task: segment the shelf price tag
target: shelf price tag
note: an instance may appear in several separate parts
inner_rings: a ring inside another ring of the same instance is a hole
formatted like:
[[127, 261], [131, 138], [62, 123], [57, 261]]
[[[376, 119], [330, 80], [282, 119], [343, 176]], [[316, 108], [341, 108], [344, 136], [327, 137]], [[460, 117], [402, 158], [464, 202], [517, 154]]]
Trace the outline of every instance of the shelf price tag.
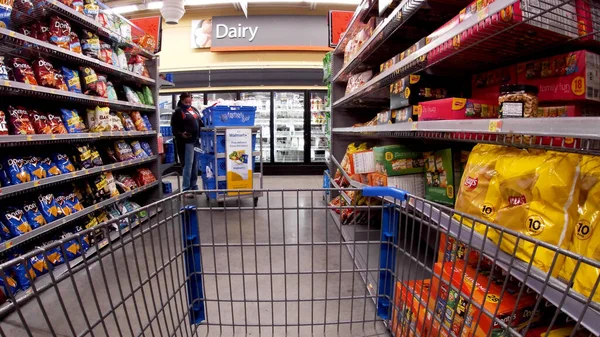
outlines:
[[9, 34], [10, 37], [14, 37], [15, 36], [15, 32], [14, 31], [10, 31]]
[[501, 132], [502, 126], [502, 121], [500, 120], [491, 120], [489, 123], [488, 127], [488, 131], [491, 132]]
[[10, 87], [11, 85], [10, 86], [10, 81], [6, 80], [3, 82], [4, 87], [5, 86]]
[[7, 249], [12, 247], [13, 246], [13, 242], [11, 241], [5, 243], [5, 248]]
[[411, 126], [411, 131], [414, 131], [418, 129], [418, 124], [417, 122], [413, 122]]
[[33, 184], [34, 187], [38, 187], [40, 185], [40, 181], [38, 180], [39, 181], [34, 181]]
[[32, 141], [33, 138], [32, 135], [27, 135], [26, 138], [27, 141]]
[[33, 91], [37, 91], [37, 85], [30, 85], [30, 89]]

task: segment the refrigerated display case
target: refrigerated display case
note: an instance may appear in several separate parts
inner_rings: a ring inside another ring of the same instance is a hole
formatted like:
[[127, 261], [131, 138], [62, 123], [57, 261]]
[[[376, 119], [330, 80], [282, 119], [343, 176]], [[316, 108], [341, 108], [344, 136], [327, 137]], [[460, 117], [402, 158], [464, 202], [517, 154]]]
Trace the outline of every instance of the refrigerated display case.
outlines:
[[327, 101], [327, 93], [322, 91], [316, 92], [314, 91], [309, 93], [311, 98], [310, 103], [310, 157], [311, 162], [326, 162], [326, 152], [329, 147], [329, 138], [327, 134], [327, 117], [326, 115], [328, 112], [325, 107], [328, 106]]
[[216, 103], [220, 100], [229, 101], [233, 101], [237, 100], [237, 93], [235, 92], [218, 92], [216, 93], [207, 93], [207, 105], [210, 106]]
[[[268, 163], [271, 161], [271, 107], [271, 92], [242, 92], [240, 95], [240, 100], [245, 102], [246, 105], [256, 106], [255, 125], [261, 127], [262, 131], [262, 154], [263, 162]], [[257, 144], [256, 148], [257, 152], [261, 147]]]
[[305, 112], [305, 92], [275, 92], [274, 101], [274, 112], [273, 119], [275, 163], [300, 163], [304, 162], [304, 154], [305, 134], [304, 130]]
[[192, 93], [192, 106], [193, 106], [200, 111], [204, 108], [204, 94], [202, 93]]

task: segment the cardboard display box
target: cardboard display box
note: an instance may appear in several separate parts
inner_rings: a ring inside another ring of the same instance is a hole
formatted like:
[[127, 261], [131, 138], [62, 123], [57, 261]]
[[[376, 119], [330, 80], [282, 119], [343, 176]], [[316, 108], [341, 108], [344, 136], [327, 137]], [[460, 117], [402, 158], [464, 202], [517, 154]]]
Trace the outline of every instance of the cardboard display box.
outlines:
[[447, 98], [426, 102], [419, 103], [420, 111], [419, 120], [427, 121], [428, 120], [451, 120], [477, 118], [498, 118], [498, 101], [481, 100], [477, 99], [453, 98]]
[[418, 173], [423, 172], [423, 165], [422, 152], [418, 151], [410, 147], [399, 145], [385, 145], [387, 146], [374, 147], [373, 149], [375, 162], [375, 172], [389, 176], [393, 176]]

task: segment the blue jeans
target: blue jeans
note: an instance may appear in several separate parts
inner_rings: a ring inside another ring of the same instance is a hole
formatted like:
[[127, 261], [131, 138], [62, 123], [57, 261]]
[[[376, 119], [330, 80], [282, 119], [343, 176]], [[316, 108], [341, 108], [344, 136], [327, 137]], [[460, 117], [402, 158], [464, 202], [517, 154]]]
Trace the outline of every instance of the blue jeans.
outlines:
[[182, 187], [183, 191], [192, 190], [198, 190], [197, 179], [198, 181], [198, 168], [196, 152], [194, 151], [194, 147], [195, 147], [193, 143], [186, 143], [185, 145], [184, 158], [182, 159], [183, 169], [183, 178]]

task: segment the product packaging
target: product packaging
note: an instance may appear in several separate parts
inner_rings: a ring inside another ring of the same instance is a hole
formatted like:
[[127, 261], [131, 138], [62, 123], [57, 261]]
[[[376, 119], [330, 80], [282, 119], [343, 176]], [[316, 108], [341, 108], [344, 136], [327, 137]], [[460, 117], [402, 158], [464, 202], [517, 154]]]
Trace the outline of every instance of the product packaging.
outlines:
[[419, 106], [411, 106], [413, 105], [401, 108], [392, 110], [392, 115], [396, 116], [394, 117], [394, 123], [398, 123], [411, 122], [418, 121], [420, 112]]
[[77, 70], [70, 69], [66, 67], [62, 66], [64, 67], [61, 67], [62, 74], [66, 85], [67, 85], [68, 91], [76, 93], [82, 93], [82, 91], [79, 73]]
[[492, 102], [497, 100], [500, 91], [500, 87], [505, 84], [513, 84], [518, 83], [517, 78], [517, 65], [511, 65], [486, 72], [473, 75], [471, 85], [471, 98], [474, 99]]
[[454, 155], [452, 149], [443, 149], [445, 150], [423, 152], [423, 158], [425, 170], [426, 183], [425, 188], [425, 198], [432, 201], [449, 205], [454, 205], [455, 196], [454, 187]]
[[46, 114], [48, 119], [48, 124], [51, 129], [53, 134], [68, 134], [67, 129], [66, 129], [60, 114], [50, 112]]
[[361, 151], [357, 151], [349, 155], [349, 165], [350, 171], [347, 172], [350, 174], [363, 174], [370, 173], [375, 171], [374, 162], [374, 156], [372, 150], [365, 150]]
[[419, 75], [410, 75], [403, 78], [390, 85], [390, 108], [394, 109], [417, 104], [424, 101], [436, 99], [440, 99], [448, 97], [448, 91], [445, 87], [441, 86], [430, 78], [425, 78]]
[[61, 109], [62, 117], [64, 124], [67, 129], [68, 133], [81, 133], [87, 131], [86, 127], [78, 113], [77, 110], [65, 109]]
[[26, 218], [25, 213], [21, 209], [13, 207], [7, 207], [0, 213], [1, 215], [0, 219], [4, 225], [8, 228], [11, 234], [11, 237], [17, 237], [22, 235], [28, 232], [32, 231], [32, 229]]
[[348, 80], [347, 86], [345, 92], [346, 96], [347, 95], [353, 92], [364, 85], [365, 84], [373, 77], [373, 73], [370, 69], [366, 71], [362, 72], [351, 76]]
[[418, 173], [423, 173], [423, 153], [410, 147], [399, 145], [388, 145], [373, 148], [375, 166], [375, 170], [377, 173], [384, 174], [388, 176], [393, 176]]
[[50, 42], [62, 48], [69, 50], [71, 40], [70, 36], [71, 32], [71, 27], [69, 23], [61, 18], [57, 16], [52, 16], [50, 20]]
[[70, 51], [80, 54], [82, 54], [82, 49], [80, 40], [76, 33], [72, 31], [70, 34], [70, 42], [69, 47]]
[[41, 160], [39, 157], [33, 156], [27, 156], [29, 157], [24, 157], [24, 158], [26, 169], [30, 174], [31, 180], [32, 181], [43, 179], [47, 177], [47, 173], [44, 168], [41, 164]]
[[48, 122], [47, 115], [39, 111], [32, 109], [28, 111], [29, 119], [36, 134], [52, 134], [52, 130]]
[[[428, 333], [431, 329], [431, 320], [426, 318], [431, 315], [427, 312], [427, 308], [432, 307], [437, 294], [431, 291], [431, 279], [401, 282], [397, 282], [392, 311], [391, 330], [394, 332], [395, 336], [428, 336]], [[416, 330], [417, 335], [412, 330]]]
[[21, 58], [14, 57], [11, 61], [11, 67], [13, 71], [13, 74], [16, 81], [32, 85], [38, 85], [32, 69], [28, 62]]
[[419, 103], [420, 116], [419, 114], [419, 120], [425, 121], [430, 120], [451, 120], [475, 118], [498, 118], [498, 105], [497, 101], [485, 101], [473, 99], [457, 98], [448, 98], [437, 100]]
[[52, 222], [64, 216], [62, 209], [58, 206], [52, 193], [47, 194], [42, 194], [38, 196], [38, 203], [39, 209], [46, 221], [48, 223]]

